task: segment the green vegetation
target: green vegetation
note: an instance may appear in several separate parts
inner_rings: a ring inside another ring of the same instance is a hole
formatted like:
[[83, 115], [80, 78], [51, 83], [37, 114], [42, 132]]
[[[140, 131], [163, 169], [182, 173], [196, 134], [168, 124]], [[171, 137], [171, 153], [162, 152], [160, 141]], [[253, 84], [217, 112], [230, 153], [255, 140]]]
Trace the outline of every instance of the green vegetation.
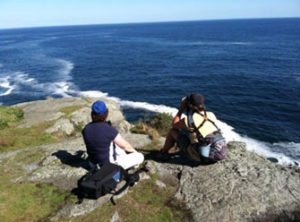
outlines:
[[152, 140], [156, 140], [162, 136], [166, 136], [171, 126], [172, 121], [172, 117], [170, 114], [164, 113], [159, 113], [149, 118], [147, 117], [146, 117], [135, 124], [131, 131], [133, 133], [145, 134], [149, 135]]
[[13, 150], [30, 146], [35, 146], [43, 144], [53, 143], [58, 139], [43, 131], [50, 126], [50, 123], [45, 123], [35, 126], [28, 128], [18, 128], [18, 125], [23, 118], [24, 114], [20, 108], [4, 106], [0, 106], [0, 152], [3, 151]]
[[43, 158], [43, 154], [34, 150], [20, 151], [16, 156], [0, 162], [0, 215], [1, 221], [42, 221], [51, 214], [59, 209], [65, 202], [68, 195], [67, 193], [51, 185], [45, 184], [37, 184], [29, 182], [15, 182], [19, 177], [24, 175], [24, 171], [22, 168], [22, 164], [29, 164], [34, 162], [38, 162]]
[[2, 169], [1, 175], [0, 192], [0, 213], [1, 221], [38, 221], [47, 216], [52, 212], [57, 209], [65, 202], [66, 194], [54, 187], [50, 185], [37, 185], [33, 183], [20, 183], [12, 184], [9, 182], [12, 178], [9, 172], [5, 173]]
[[[118, 212], [121, 221], [128, 222], [134, 221], [153, 222], [170, 221], [174, 222], [179, 221], [189, 221], [190, 216], [188, 212], [181, 209], [179, 210], [175, 205], [179, 206], [179, 203], [173, 199], [173, 195], [175, 191], [175, 187], [170, 186], [169, 185], [167, 189], [158, 187], [154, 182], [154, 178], [153, 180], [142, 181], [136, 186], [130, 188], [128, 194], [117, 201], [117, 203], [115, 206], [110, 203], [105, 204], [105, 205], [88, 215], [87, 215], [70, 220], [75, 222], [94, 221], [110, 221], [110, 220], [115, 212]], [[171, 207], [170, 203], [173, 203]]]
[[37, 150], [35, 149], [31, 149], [29, 150], [25, 150], [27, 151], [17, 153], [15, 157], [14, 157], [12, 161], [16, 163], [29, 164], [34, 163], [38, 163], [45, 157], [45, 153], [41, 151], [37, 152]]
[[57, 140], [58, 139], [51, 135], [44, 132], [44, 130], [50, 126], [50, 124], [48, 123], [44, 123], [39, 125], [28, 128], [22, 128], [12, 127], [6, 128], [0, 131], [0, 152], [2, 151], [15, 150], [19, 148], [22, 148], [30, 146], [35, 146], [45, 144], [53, 143], [57, 141]]
[[171, 126], [173, 117], [169, 114], [165, 113], [158, 113], [148, 121], [148, 123], [151, 127], [156, 129], [159, 133], [162, 136], [166, 136]]
[[[68, 203], [74, 204], [76, 200], [75, 196], [50, 184], [38, 184], [21, 179], [26, 175], [25, 168], [30, 165], [34, 166], [38, 166], [45, 157], [45, 153], [39, 149], [34, 148], [33, 146], [57, 142], [62, 139], [65, 139], [65, 135], [51, 135], [44, 132], [48, 128], [53, 124], [49, 122], [28, 128], [20, 128], [19, 126], [24, 114], [22, 110], [18, 108], [0, 106], [0, 151], [19, 150], [14, 156], [0, 159], [0, 215], [1, 221], [48, 221], [50, 217], [56, 213], [61, 207]], [[152, 175], [152, 179], [142, 181], [136, 186], [130, 188], [128, 194], [120, 199], [116, 200], [117, 204], [116, 207], [109, 202], [98, 209], [87, 215], [67, 219], [67, 221], [110, 221], [114, 213], [118, 212], [121, 221], [184, 221], [188, 221], [190, 217], [189, 213], [181, 208], [179, 203], [173, 197], [177, 187], [168, 184], [167, 188], [160, 188], [155, 183], [158, 175]], [[159, 137], [165, 136], [171, 125], [172, 117], [167, 114], [157, 114], [157, 115], [139, 122], [133, 127], [132, 132], [148, 134], [153, 142], [142, 149], [146, 150], [160, 149]], [[67, 118], [70, 118], [71, 114], [82, 107], [77, 105], [64, 107], [59, 111], [64, 113]], [[81, 131], [83, 127], [83, 123], [79, 123], [76, 127], [76, 131]], [[25, 147], [31, 148], [24, 150]]]
[[7, 128], [12, 125], [18, 122], [22, 119], [24, 115], [23, 111], [19, 108], [4, 106], [0, 106], [0, 128], [1, 130]]

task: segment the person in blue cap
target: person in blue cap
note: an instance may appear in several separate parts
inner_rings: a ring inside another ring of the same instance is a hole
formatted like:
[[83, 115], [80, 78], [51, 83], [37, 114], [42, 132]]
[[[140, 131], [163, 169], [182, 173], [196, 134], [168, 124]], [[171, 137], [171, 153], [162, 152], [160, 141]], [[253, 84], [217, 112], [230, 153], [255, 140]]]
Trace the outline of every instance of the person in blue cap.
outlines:
[[89, 161], [91, 167], [95, 167], [97, 164], [101, 166], [107, 162], [114, 163], [121, 166], [126, 169], [136, 166], [140, 164], [145, 160], [143, 154], [136, 151], [129, 142], [127, 142], [109, 122], [107, 122], [108, 113], [109, 113], [108, 109], [106, 105], [103, 101], [98, 100], [92, 104], [91, 110], [91, 114], [92, 122], [88, 123], [84, 128], [82, 132], [88, 155]]

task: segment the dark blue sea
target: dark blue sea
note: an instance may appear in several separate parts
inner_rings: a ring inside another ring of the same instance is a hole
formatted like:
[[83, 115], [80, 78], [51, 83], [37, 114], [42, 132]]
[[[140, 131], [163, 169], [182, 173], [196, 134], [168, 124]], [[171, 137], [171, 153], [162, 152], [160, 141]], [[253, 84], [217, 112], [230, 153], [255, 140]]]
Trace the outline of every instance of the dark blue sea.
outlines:
[[226, 20], [182, 22], [107, 25], [75, 26], [0, 30], [0, 104], [7, 105], [46, 98], [48, 96], [58, 97], [75, 96], [111, 96], [120, 103], [124, 110], [128, 119], [132, 121], [140, 118], [147, 112], [175, 112], [181, 97], [194, 92], [199, 92], [205, 96], [207, 109], [213, 111], [220, 120], [220, 125], [228, 140], [244, 140], [250, 149], [267, 156], [274, 156], [284, 163], [294, 160], [300, 160], [300, 18], [294, 19], [272, 19]]

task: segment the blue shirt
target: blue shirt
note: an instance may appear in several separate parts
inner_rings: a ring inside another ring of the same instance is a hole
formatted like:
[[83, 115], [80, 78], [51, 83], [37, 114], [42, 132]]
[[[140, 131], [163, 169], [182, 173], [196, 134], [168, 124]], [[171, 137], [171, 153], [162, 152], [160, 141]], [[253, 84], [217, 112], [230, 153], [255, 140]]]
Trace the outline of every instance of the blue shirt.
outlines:
[[109, 150], [111, 142], [115, 139], [118, 134], [118, 132], [115, 128], [111, 127], [108, 123], [104, 122], [92, 122], [88, 124], [87, 124], [83, 130], [82, 133], [87, 150], [88, 155], [91, 162], [95, 164], [99, 163], [101, 165], [105, 163], [105, 162], [109, 162]]

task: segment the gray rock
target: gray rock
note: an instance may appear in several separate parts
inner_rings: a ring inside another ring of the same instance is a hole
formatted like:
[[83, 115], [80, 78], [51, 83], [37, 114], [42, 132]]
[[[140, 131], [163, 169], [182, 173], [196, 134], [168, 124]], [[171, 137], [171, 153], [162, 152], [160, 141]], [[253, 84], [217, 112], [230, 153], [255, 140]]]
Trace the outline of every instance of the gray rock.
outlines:
[[137, 134], [125, 133], [126, 134], [122, 134], [122, 138], [123, 136], [133, 147], [137, 148], [141, 148], [151, 143], [152, 142], [148, 135], [141, 134]]
[[[262, 221], [266, 220], [273, 221], [278, 219], [300, 221], [300, 168], [280, 166], [254, 153], [247, 151], [245, 143], [233, 142], [229, 144], [229, 151], [227, 159], [211, 165], [201, 165], [197, 167], [191, 167], [172, 160], [164, 163], [159, 163], [149, 159], [147, 165], [150, 174], [157, 174], [159, 180], [167, 186], [171, 185], [177, 187], [177, 191], [174, 197], [184, 203], [191, 212], [194, 221], [240, 221], [255, 220]], [[37, 183], [50, 183], [69, 191], [77, 186], [77, 180], [86, 173], [85, 166], [86, 162], [84, 153], [85, 146], [81, 137], [64, 141], [60, 143], [29, 148], [45, 153], [45, 157], [38, 167], [28, 164], [26, 174], [19, 181], [33, 181]], [[85, 107], [75, 112], [70, 117], [72, 124], [77, 124], [83, 121], [89, 121], [86, 117], [89, 107], [93, 101], [79, 98], [67, 98], [69, 99], [39, 101], [17, 105], [23, 108], [25, 113], [25, 119], [22, 126], [27, 127], [52, 119], [58, 121], [64, 113], [58, 112], [61, 108], [72, 105], [79, 105]], [[146, 135], [131, 135], [126, 127], [130, 126], [126, 122], [118, 104], [114, 101], [104, 98], [107, 103], [110, 111], [109, 117], [117, 128], [124, 131], [122, 135], [135, 147], [141, 147], [152, 142]], [[63, 207], [51, 220], [58, 220], [86, 214], [101, 206], [109, 200], [110, 196], [106, 196], [95, 201], [86, 199], [81, 205], [70, 204]], [[17, 151], [0, 154], [0, 161], [15, 156]], [[150, 177], [146, 174], [145, 178]], [[26, 152], [26, 150], [17, 152]]]
[[72, 113], [70, 117], [71, 122], [76, 125], [85, 125], [89, 122], [91, 121], [90, 112], [91, 114], [91, 109], [88, 107], [84, 107]]
[[149, 174], [153, 175], [154, 174], [158, 171], [157, 170], [156, 165], [154, 161], [147, 161], [145, 167], [146, 165], [146, 167], [148, 170]]
[[155, 183], [158, 187], [162, 188], [166, 188], [166, 184], [159, 180], [156, 180]]
[[86, 103], [87, 102], [79, 98], [75, 98], [71, 97], [70, 98], [54, 99], [48, 98], [50, 99], [37, 101], [23, 103], [15, 105], [17, 107], [21, 107], [24, 112], [24, 119], [22, 123], [19, 127], [29, 127], [43, 123], [47, 121], [52, 121], [56, 120], [60, 118], [64, 115], [60, 110], [65, 107], [69, 106], [80, 105], [85, 105]]
[[62, 118], [58, 120], [57, 120], [53, 126], [47, 129], [46, 128], [46, 132], [51, 134], [54, 133], [63, 133], [65, 135], [69, 136], [74, 133], [75, 128], [74, 127], [74, 126], [69, 119]]
[[291, 177], [291, 173], [295, 173], [295, 170], [284, 167], [285, 171], [281, 170], [281, 167], [270, 162], [260, 157], [253, 153], [247, 152], [243, 143], [230, 143], [229, 148], [230, 155], [227, 160], [212, 165], [193, 167], [185, 166], [181, 172], [180, 185], [176, 195], [177, 198], [185, 202], [192, 213], [194, 221], [243, 221], [253, 219], [258, 219], [266, 214], [270, 214], [278, 215], [284, 212], [290, 212], [300, 207], [300, 190], [296, 188], [300, 183], [300, 173]]
[[119, 132], [119, 133], [123, 134], [124, 132], [125, 134], [130, 132], [131, 127], [132, 127], [130, 123], [128, 123], [125, 119], [124, 121], [120, 121], [120, 122], [113, 123], [113, 125]]
[[113, 214], [113, 215], [110, 221], [111, 222], [116, 222], [120, 221], [120, 217], [117, 211]]
[[108, 202], [110, 198], [110, 195], [105, 195], [107, 196], [102, 197], [97, 200], [90, 200], [84, 199], [82, 203], [80, 204], [69, 204], [65, 206], [57, 212], [57, 214], [51, 218], [51, 221], [61, 221], [62, 218], [68, 218], [80, 216], [87, 214], [102, 206], [104, 204]]

